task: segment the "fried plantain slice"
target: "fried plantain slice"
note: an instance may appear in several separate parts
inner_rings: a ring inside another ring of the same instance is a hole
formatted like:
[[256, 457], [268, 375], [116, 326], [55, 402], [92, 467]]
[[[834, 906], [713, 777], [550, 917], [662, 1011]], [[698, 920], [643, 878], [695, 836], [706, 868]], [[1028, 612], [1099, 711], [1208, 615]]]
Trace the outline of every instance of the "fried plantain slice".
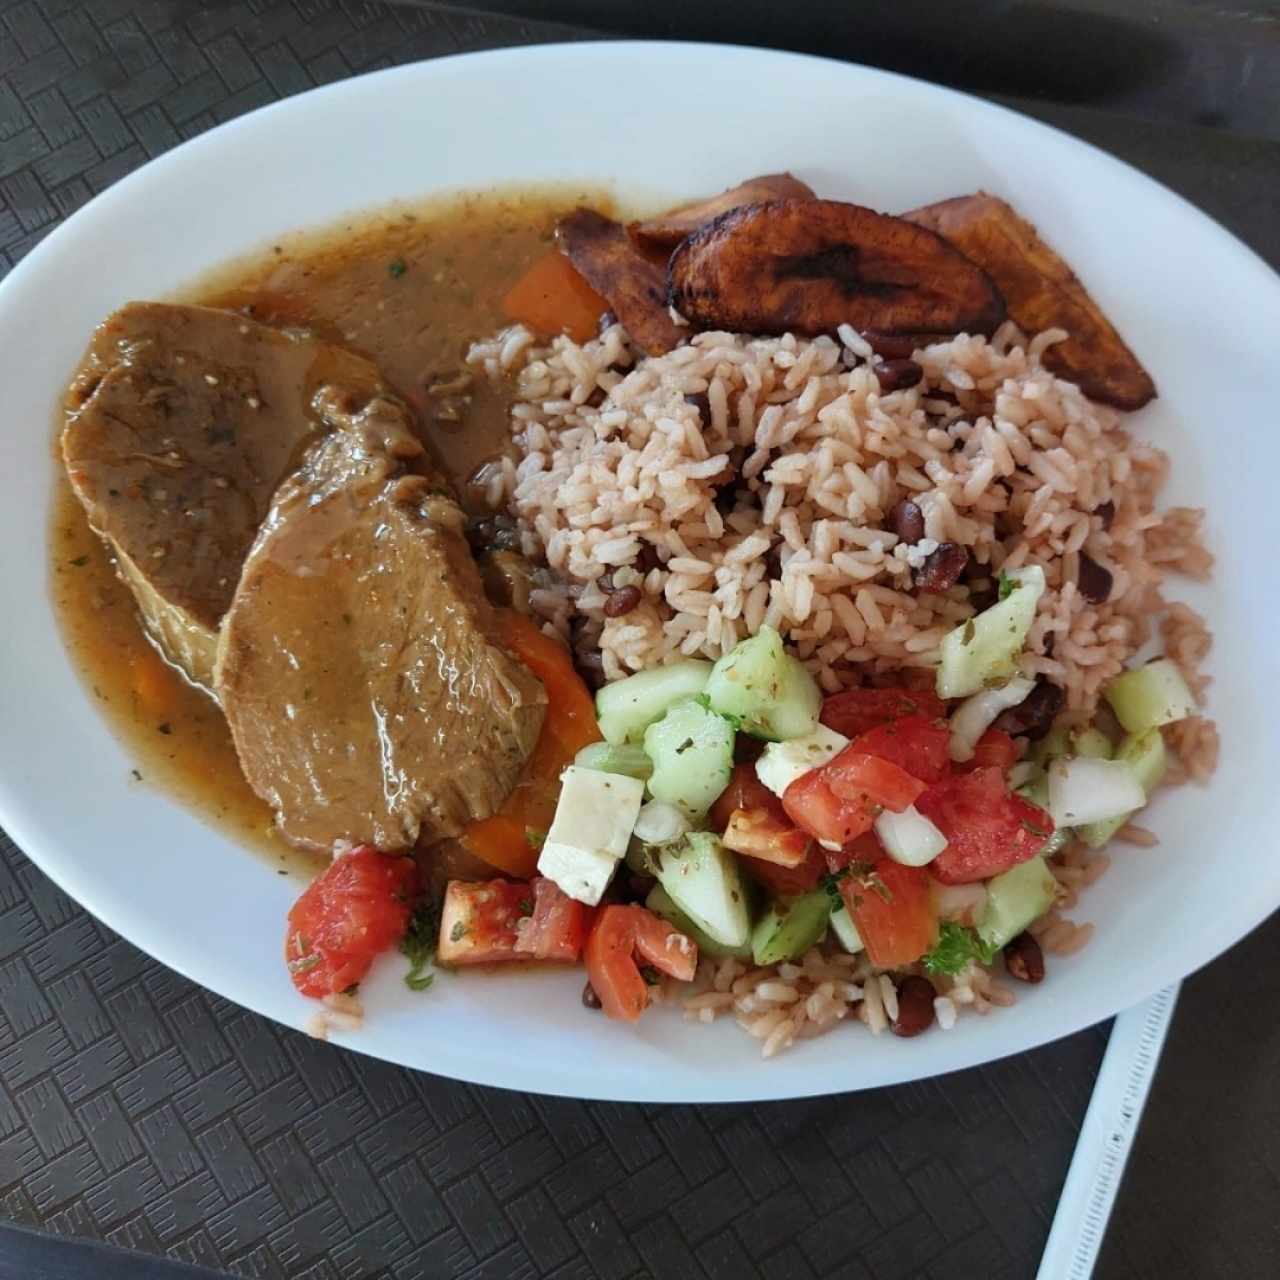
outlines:
[[1139, 409], [1157, 395], [1154, 382], [1070, 268], [1039, 236], [1034, 227], [1002, 199], [981, 192], [948, 199], [902, 215], [913, 222], [937, 232], [987, 271], [1005, 296], [1009, 315], [1028, 336], [1056, 326], [1068, 331], [1069, 338], [1046, 349], [1044, 364], [1061, 377], [1077, 383], [1089, 398], [1127, 410]]
[[886, 334], [992, 332], [1004, 318], [1004, 301], [986, 273], [931, 230], [861, 206], [826, 200], [781, 200], [739, 207], [720, 216], [684, 240], [672, 256], [668, 270], [669, 300], [695, 327], [769, 334], [791, 332], [811, 336], [833, 333], [842, 324]]
[[588, 208], [578, 208], [557, 223], [556, 236], [559, 248], [596, 292], [603, 296], [634, 342], [649, 355], [663, 354], [675, 348], [688, 334], [670, 318], [666, 297], [666, 284], [661, 267], [642, 255], [622, 225]]
[[645, 249], [671, 251], [687, 236], [719, 215], [743, 205], [781, 199], [812, 200], [816, 198], [812, 189], [789, 173], [780, 173], [753, 177], [713, 197], [680, 206], [654, 218], [629, 224], [630, 235]]

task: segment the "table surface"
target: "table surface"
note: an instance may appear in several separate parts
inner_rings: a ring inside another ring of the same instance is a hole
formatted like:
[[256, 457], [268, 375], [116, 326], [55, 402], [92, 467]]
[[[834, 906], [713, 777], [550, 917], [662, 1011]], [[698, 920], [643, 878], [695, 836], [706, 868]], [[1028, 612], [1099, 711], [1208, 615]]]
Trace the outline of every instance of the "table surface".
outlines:
[[[0, 832], [0, 1219], [0, 1278], [190, 1276], [191, 1271], [100, 1249], [89, 1256], [53, 1242], [71, 1236], [253, 1277], [335, 1278], [763, 1278], [1030, 1277], [1038, 1261], [1108, 1034], [1104, 1026], [979, 1070], [873, 1093], [767, 1105], [671, 1107], [583, 1103], [477, 1088], [369, 1061], [244, 1012], [153, 962], [65, 898]], [[662, 4], [560, 5], [577, 27], [525, 18], [547, 6], [495, 3], [506, 15], [442, 6], [299, 0], [194, 3], [175, 0], [0, 0], [0, 274], [96, 192], [184, 138], [279, 97], [367, 69], [465, 50], [588, 36], [585, 21], [625, 34], [711, 34], [664, 18]], [[910, 31], [868, 17], [860, 57], [978, 89], [1098, 143], [1181, 191], [1279, 264], [1280, 32], [1272, 12], [1166, 1], [1129, 23], [1104, 16], [1107, 5], [994, 3], [1005, 53], [1039, 33], [1106, 47], [1083, 76], [994, 76], [990, 59], [911, 55]], [[1280, 1064], [1280, 928], [1275, 919], [1187, 984], [1097, 1273], [1101, 1278], [1280, 1275], [1280, 1097], [1272, 1086]], [[742, 0], [743, 39], [770, 42], [753, 0]], [[827, 52], [852, 34], [833, 18]]]

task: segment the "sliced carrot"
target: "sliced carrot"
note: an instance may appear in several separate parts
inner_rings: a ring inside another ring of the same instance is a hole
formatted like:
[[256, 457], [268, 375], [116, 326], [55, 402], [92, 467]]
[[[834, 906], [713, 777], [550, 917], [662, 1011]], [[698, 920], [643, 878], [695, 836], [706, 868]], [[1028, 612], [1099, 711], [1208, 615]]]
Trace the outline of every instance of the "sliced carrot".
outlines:
[[545, 635], [530, 619], [509, 611], [500, 611], [504, 644], [541, 680], [548, 694], [548, 706], [542, 730], [522, 776], [500, 811], [491, 817], [471, 824], [462, 832], [462, 842], [473, 854], [510, 875], [528, 878], [536, 868], [540, 839], [551, 825], [559, 795], [559, 776], [583, 747], [602, 738], [595, 717], [594, 699], [574, 668], [569, 653], [559, 641]]
[[595, 292], [564, 255], [557, 251], [552, 251], [535, 262], [505, 296], [502, 309], [509, 319], [523, 323], [539, 333], [551, 335], [566, 334], [576, 342], [584, 342], [596, 334], [599, 318], [608, 308], [607, 302]]
[[173, 707], [178, 695], [178, 677], [171, 667], [150, 647], [138, 649], [130, 661], [130, 675], [132, 691], [148, 712], [162, 715]]

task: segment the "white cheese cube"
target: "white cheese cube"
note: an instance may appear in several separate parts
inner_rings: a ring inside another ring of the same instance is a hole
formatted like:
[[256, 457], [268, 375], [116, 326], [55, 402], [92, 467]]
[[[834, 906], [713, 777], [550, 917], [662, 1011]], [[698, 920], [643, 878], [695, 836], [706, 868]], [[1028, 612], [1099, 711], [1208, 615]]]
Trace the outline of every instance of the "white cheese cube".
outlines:
[[643, 799], [644, 782], [627, 776], [571, 766], [561, 775], [561, 789], [556, 812], [538, 861], [539, 873], [554, 881], [567, 895], [592, 906], [599, 902], [620, 858], [624, 855]]
[[793, 782], [806, 773], [826, 763], [840, 753], [850, 743], [846, 737], [820, 724], [813, 732], [802, 737], [768, 744], [756, 763], [757, 776], [763, 785], [780, 797]]

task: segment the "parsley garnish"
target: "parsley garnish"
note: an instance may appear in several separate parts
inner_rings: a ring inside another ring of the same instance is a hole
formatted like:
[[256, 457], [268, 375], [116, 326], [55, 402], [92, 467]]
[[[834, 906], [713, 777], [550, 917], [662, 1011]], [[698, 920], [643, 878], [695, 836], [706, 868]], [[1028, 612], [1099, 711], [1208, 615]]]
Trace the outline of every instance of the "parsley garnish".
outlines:
[[1011, 577], [1007, 573], [1001, 572], [998, 579], [998, 600], [1003, 601], [1016, 589], [1019, 584]]
[[525, 831], [526, 840], [529, 845], [536, 850], [541, 850], [545, 843], [548, 835], [548, 832], [527, 827]]
[[519, 903], [518, 906], [521, 917], [527, 917], [532, 915], [534, 910], [534, 901], [530, 898], [522, 898]]
[[392, 278], [401, 278], [406, 272], [408, 268], [406, 263], [403, 258], [397, 258], [390, 263], [387, 270]]
[[954, 976], [960, 973], [971, 959], [989, 965], [999, 949], [987, 943], [972, 929], [954, 922], [943, 922], [940, 928], [939, 940], [935, 947], [923, 957], [922, 965], [929, 974]]
[[450, 934], [450, 941], [456, 943], [460, 941], [468, 934], [469, 929], [461, 920], [454, 924]]
[[[411, 915], [406, 932], [400, 944], [400, 950], [410, 961], [410, 968], [405, 977], [405, 983], [412, 991], [422, 991], [431, 986], [434, 976], [431, 966], [434, 959], [439, 922], [439, 905], [433, 898], [427, 897]], [[459, 940], [458, 930], [466, 928], [459, 922], [454, 928], [454, 942]]]

